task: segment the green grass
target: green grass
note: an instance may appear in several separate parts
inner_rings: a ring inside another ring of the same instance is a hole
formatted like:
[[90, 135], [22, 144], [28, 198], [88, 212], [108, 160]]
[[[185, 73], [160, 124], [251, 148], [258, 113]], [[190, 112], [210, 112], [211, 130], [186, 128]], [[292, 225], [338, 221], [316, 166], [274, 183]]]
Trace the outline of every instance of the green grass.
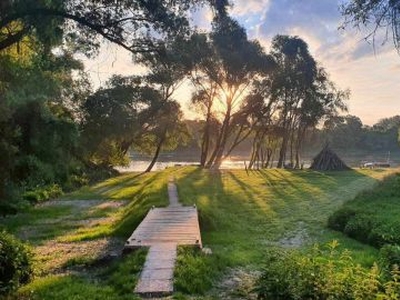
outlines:
[[96, 270], [95, 276], [89, 277], [74, 275], [53, 275], [40, 278], [20, 289], [15, 296], [16, 299], [60, 300], [71, 299], [84, 300], [91, 299], [95, 300], [110, 299], [122, 299], [131, 300], [140, 299], [131, 292], [137, 281], [140, 270], [145, 260], [146, 250], [140, 250], [121, 259], [110, 266], [102, 270]]
[[[345, 202], [351, 199], [361, 191], [370, 188], [376, 183], [378, 178], [382, 178], [386, 173], [375, 170], [367, 170], [325, 173], [305, 171], [270, 170], [247, 173], [241, 170], [229, 171], [224, 171], [220, 173], [211, 173], [197, 169], [185, 169], [177, 181], [180, 199], [187, 204], [196, 203], [200, 212], [203, 244], [211, 246], [215, 252], [225, 258], [233, 265], [259, 264], [263, 256], [263, 250], [271, 244], [278, 244], [281, 239], [286, 236], [296, 235], [299, 227], [307, 232], [310, 237], [308, 243], [328, 241], [334, 239], [338, 239], [342, 245], [355, 251], [366, 251], [364, 246], [333, 231], [326, 229], [326, 224], [328, 216]], [[370, 248], [367, 252], [374, 254], [374, 249]], [[367, 258], [366, 264], [371, 263]]]
[[[369, 268], [376, 259], [377, 250], [347, 237], [339, 232], [329, 230], [326, 226], [329, 215], [361, 192], [372, 188], [383, 178], [395, 170], [360, 170], [325, 173], [310, 171], [271, 170], [247, 172], [243, 170], [212, 172], [192, 167], [184, 167], [146, 174], [126, 174], [80, 190], [65, 196], [62, 200], [71, 200], [71, 206], [57, 206], [60, 210], [49, 207], [32, 208], [23, 214], [0, 221], [8, 230], [19, 235], [24, 226], [31, 225], [40, 233], [30, 242], [40, 245], [49, 240], [78, 245], [81, 241], [96, 241], [106, 237], [126, 239], [138, 225], [151, 207], [167, 206], [167, 182], [173, 176], [177, 185], [180, 201], [186, 205], [196, 204], [198, 208], [203, 245], [213, 250], [211, 257], [189, 249], [179, 250], [178, 262], [175, 270], [177, 294], [175, 298], [184, 299], [186, 294], [207, 294], [198, 298], [214, 297], [210, 291], [231, 269], [259, 270], [264, 262], [265, 251], [271, 247], [283, 247], [296, 246], [300, 249], [306, 249], [314, 243], [323, 243], [336, 239], [343, 247], [352, 251], [357, 262]], [[36, 279], [32, 284], [20, 291], [19, 296], [32, 292], [40, 299], [62, 299], [69, 294], [71, 299], [77, 299], [79, 292], [86, 284], [89, 288], [81, 293], [87, 299], [115, 299], [113, 291], [124, 290], [119, 299], [123, 299], [134, 287], [136, 277], [128, 274], [130, 269], [135, 275], [142, 266], [140, 259], [127, 259], [122, 267], [103, 268], [104, 273], [78, 269], [78, 274], [61, 276], [50, 273], [44, 277]], [[83, 253], [60, 264], [62, 268], [91, 263], [95, 259]], [[89, 205], [81, 209], [75, 208], [74, 200], [88, 201]], [[50, 263], [57, 257], [41, 258], [39, 252], [39, 261]], [[116, 207], [99, 205], [105, 201], [119, 203]], [[44, 229], [47, 221], [52, 219], [51, 230]]]

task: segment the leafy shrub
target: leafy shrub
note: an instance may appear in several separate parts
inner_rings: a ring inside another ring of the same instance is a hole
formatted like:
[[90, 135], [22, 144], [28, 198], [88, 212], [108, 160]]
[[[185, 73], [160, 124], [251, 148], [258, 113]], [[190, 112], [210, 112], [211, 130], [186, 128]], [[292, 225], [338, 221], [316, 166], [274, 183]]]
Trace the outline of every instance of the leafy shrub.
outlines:
[[33, 257], [29, 247], [24, 244], [11, 235], [3, 231], [0, 231], [0, 295], [5, 295], [16, 289], [21, 285], [29, 282], [33, 275]]
[[362, 242], [368, 242], [369, 240], [368, 238], [371, 231], [375, 226], [376, 222], [373, 218], [373, 216], [362, 214], [364, 213], [358, 213], [350, 219], [349, 220], [345, 226], [343, 232], [349, 236]]
[[27, 155], [23, 156], [16, 161], [15, 170], [14, 176], [20, 181], [25, 183], [29, 187], [47, 184], [54, 182], [55, 178], [54, 170], [52, 165], [42, 161], [37, 157], [33, 155]]
[[47, 186], [38, 188], [34, 190], [28, 191], [23, 194], [23, 199], [28, 201], [32, 203], [37, 203], [45, 201], [56, 198], [63, 194], [63, 192], [61, 188], [58, 184], [53, 184]]
[[400, 223], [398, 222], [390, 222], [386, 222], [378, 225], [373, 228], [372, 229], [368, 237], [369, 243], [370, 244], [379, 248], [386, 244], [395, 244], [400, 243], [400, 235], [399, 237], [400, 229]]
[[379, 252], [379, 263], [382, 268], [387, 272], [385, 273], [390, 273], [395, 265], [399, 267], [400, 265], [400, 246], [398, 245], [393, 245], [387, 244], [382, 247]]
[[341, 231], [343, 231], [347, 224], [350, 219], [356, 215], [356, 211], [350, 208], [344, 207], [346, 208], [342, 208], [335, 212], [329, 217], [328, 222], [328, 227], [334, 230]]
[[316, 246], [307, 253], [301, 253], [298, 251], [291, 251], [275, 250], [267, 252], [266, 265], [260, 278], [259, 278], [256, 290], [260, 299], [379, 299], [399, 299], [400, 295], [400, 291], [397, 273], [394, 273], [386, 283], [381, 283], [382, 279], [377, 265], [376, 264], [370, 269], [365, 269], [353, 262], [350, 252], [346, 250], [342, 251], [337, 250], [338, 243], [333, 241], [324, 248]]

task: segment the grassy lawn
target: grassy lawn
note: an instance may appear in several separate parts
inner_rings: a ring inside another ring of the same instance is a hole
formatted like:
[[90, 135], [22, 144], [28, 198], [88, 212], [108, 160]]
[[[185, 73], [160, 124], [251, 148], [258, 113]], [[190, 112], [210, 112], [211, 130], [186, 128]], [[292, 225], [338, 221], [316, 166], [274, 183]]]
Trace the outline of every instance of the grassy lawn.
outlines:
[[[174, 176], [181, 202], [188, 205], [196, 204], [199, 209], [203, 245], [212, 249], [213, 255], [204, 255], [190, 249], [180, 249], [176, 271], [176, 289], [185, 294], [206, 294], [200, 299], [227, 298], [232, 296], [229, 291], [246, 299], [251, 288], [251, 283], [263, 263], [263, 255], [269, 247], [306, 248], [316, 242], [324, 243], [336, 239], [342, 247], [350, 249], [358, 262], [369, 267], [376, 258], [376, 249], [357, 242], [337, 232], [326, 229], [327, 218], [345, 202], [352, 199], [360, 192], [374, 187], [377, 182], [396, 170], [358, 170], [335, 173], [321, 173], [310, 171], [271, 170], [247, 172], [242, 170], [211, 172], [192, 167], [182, 167], [144, 175], [132, 174], [123, 175], [65, 196], [61, 199], [30, 209], [19, 215], [0, 220], [0, 224], [16, 235], [32, 244], [36, 253], [40, 272], [36, 280], [18, 292], [17, 299], [136, 299], [132, 292], [147, 251], [139, 251], [124, 257], [105, 262], [101, 259], [104, 255], [121, 249], [125, 240], [138, 225], [152, 205], [167, 206], [167, 181]], [[177, 293], [174, 298], [185, 299], [183, 294]]]

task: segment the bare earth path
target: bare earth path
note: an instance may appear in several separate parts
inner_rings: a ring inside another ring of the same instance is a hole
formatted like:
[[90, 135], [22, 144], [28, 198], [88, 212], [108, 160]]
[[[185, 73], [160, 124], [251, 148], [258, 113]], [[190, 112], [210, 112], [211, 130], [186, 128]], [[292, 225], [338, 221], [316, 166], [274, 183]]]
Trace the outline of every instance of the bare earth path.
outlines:
[[171, 180], [168, 184], [169, 206], [166, 208], [155, 208], [151, 209], [145, 218], [133, 233], [126, 243], [124, 248], [150, 247], [142, 273], [134, 292], [146, 296], [161, 296], [173, 293], [173, 279], [174, 267], [177, 255], [177, 245], [192, 245], [202, 247], [197, 211], [197, 207], [183, 207], [178, 201], [177, 188]]

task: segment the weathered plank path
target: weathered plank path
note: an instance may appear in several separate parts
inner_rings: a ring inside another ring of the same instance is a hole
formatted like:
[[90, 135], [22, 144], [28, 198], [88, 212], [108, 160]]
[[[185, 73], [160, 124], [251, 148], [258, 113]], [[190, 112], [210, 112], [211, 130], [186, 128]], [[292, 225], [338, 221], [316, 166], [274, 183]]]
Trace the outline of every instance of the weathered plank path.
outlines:
[[173, 293], [173, 275], [177, 252], [177, 245], [192, 245], [202, 247], [200, 231], [198, 220], [197, 207], [183, 207], [178, 201], [176, 185], [171, 180], [168, 184], [168, 192], [170, 204], [167, 208], [152, 208], [141, 223], [126, 242], [125, 248], [150, 247], [142, 273], [134, 292], [145, 296], [161, 296]]

